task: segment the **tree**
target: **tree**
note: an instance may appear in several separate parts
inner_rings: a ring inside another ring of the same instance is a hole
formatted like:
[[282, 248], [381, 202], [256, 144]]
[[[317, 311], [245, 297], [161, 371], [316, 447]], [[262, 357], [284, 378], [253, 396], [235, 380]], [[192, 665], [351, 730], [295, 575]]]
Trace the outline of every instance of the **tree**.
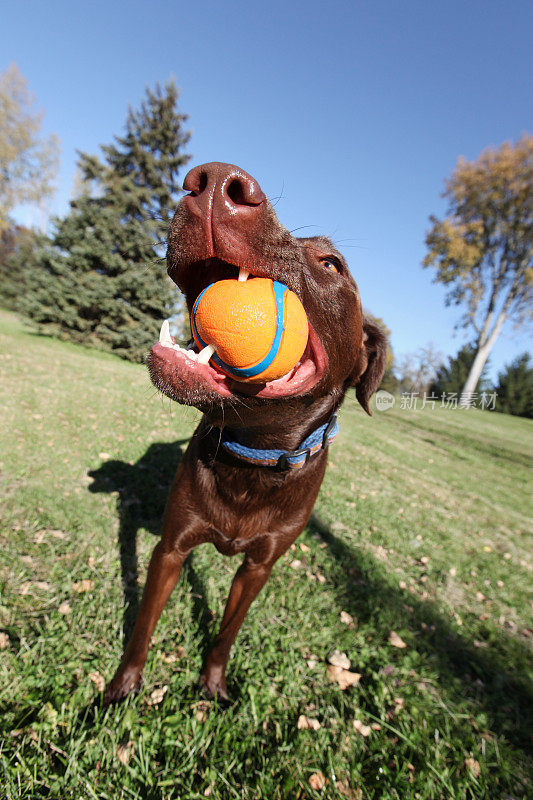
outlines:
[[43, 112], [35, 109], [35, 99], [27, 87], [27, 81], [13, 62], [0, 76], [0, 231], [10, 226], [9, 215], [16, 204], [29, 203], [41, 203], [54, 193], [53, 183], [59, 166], [59, 142], [55, 134], [43, 139], [40, 135]]
[[34, 230], [13, 223], [10, 227], [0, 230], [0, 306], [15, 311], [19, 311], [21, 303], [26, 295], [32, 291], [32, 276], [36, 267], [36, 251], [44, 246], [48, 240], [45, 235]]
[[525, 352], [504, 368], [498, 375], [498, 384], [496, 388], [497, 397], [496, 410], [510, 414], [529, 418], [533, 418], [533, 368], [530, 364], [530, 355]]
[[70, 214], [58, 222], [51, 246], [43, 248], [39, 256], [40, 264], [34, 275], [34, 287], [23, 308], [42, 331], [107, 350], [129, 359], [140, 361], [157, 335], [163, 319], [174, 314], [178, 296], [174, 285], [161, 273], [167, 230], [180, 192], [179, 173], [190, 157], [182, 152], [191, 135], [182, 128], [187, 117], [177, 111], [178, 89], [171, 81], [163, 91], [158, 85], [154, 91], [148, 90], [139, 110], [129, 110], [124, 137], [115, 137], [115, 142], [102, 147], [104, 161], [93, 155], [80, 154], [80, 194], [72, 200]]
[[515, 144], [505, 143], [499, 147], [486, 149], [476, 161], [470, 162], [460, 158], [453, 174], [446, 182], [443, 196], [449, 200], [448, 216], [442, 221], [431, 215], [432, 226], [426, 237], [428, 252], [423, 262], [423, 267], [433, 267], [436, 271], [435, 281], [448, 286], [446, 304], [466, 305], [466, 311], [459, 324], [465, 327], [472, 327], [476, 331], [475, 356], [470, 371], [462, 389], [462, 405], [469, 405], [484, 366], [504, 323], [509, 320], [520, 326], [531, 313], [531, 301], [533, 294], [533, 136], [525, 135]]
[[[448, 365], [441, 365], [437, 371], [434, 381], [430, 386], [429, 391], [440, 397], [445, 394], [453, 393], [460, 394], [463, 387], [470, 372], [476, 353], [476, 347], [472, 344], [466, 344], [458, 352], [455, 357], [449, 357]], [[486, 380], [486, 373], [488, 366], [488, 361], [484, 366], [480, 379], [479, 389], [483, 391], [487, 389]]]
[[443, 360], [443, 356], [441, 352], [436, 350], [435, 346], [431, 342], [425, 346], [420, 348], [415, 352], [405, 355], [399, 359], [396, 369], [398, 377], [398, 387], [401, 392], [412, 392], [421, 395], [428, 392], [431, 383], [435, 378], [437, 371], [441, 365]]

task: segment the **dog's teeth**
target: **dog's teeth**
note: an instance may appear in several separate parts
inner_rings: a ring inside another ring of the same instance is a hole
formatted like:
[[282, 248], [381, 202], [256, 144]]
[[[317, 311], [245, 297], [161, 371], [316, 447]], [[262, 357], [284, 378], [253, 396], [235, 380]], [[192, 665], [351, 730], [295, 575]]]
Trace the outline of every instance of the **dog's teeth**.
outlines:
[[240, 281], [246, 281], [249, 275], [248, 271], [240, 267], [238, 279]]
[[212, 356], [215, 352], [215, 348], [211, 345], [207, 345], [206, 347], [202, 349], [200, 353], [198, 354], [196, 359], [198, 363], [203, 364], [207, 364]]
[[163, 346], [172, 347], [173, 343], [170, 334], [169, 324], [168, 320], [164, 320], [161, 327], [159, 338], [159, 343], [163, 345]]

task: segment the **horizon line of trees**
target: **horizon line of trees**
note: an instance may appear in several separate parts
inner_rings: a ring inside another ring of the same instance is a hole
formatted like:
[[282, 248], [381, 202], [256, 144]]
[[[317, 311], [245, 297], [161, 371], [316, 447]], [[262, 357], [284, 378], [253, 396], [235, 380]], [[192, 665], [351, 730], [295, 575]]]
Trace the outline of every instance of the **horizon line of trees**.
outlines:
[[[185, 150], [191, 135], [185, 128], [187, 116], [178, 109], [179, 90], [173, 81], [147, 90], [138, 110], [129, 107], [124, 134], [101, 148], [101, 157], [79, 152], [75, 195], [64, 218], [54, 218], [51, 236], [15, 223], [10, 214], [21, 203], [35, 203], [42, 209], [52, 195], [59, 162], [59, 143], [56, 136], [43, 137], [40, 132], [43, 112], [35, 110], [35, 100], [17, 66], [12, 63], [0, 77], [0, 305], [24, 314], [40, 332], [110, 351], [130, 360], [141, 361], [158, 333], [161, 320], [172, 316], [185, 333], [187, 321], [181, 296], [167, 277], [164, 267], [167, 228], [182, 190], [180, 173], [191, 157]], [[435, 270], [435, 281], [447, 287], [446, 302], [464, 308], [457, 326], [473, 332], [475, 338], [445, 364], [443, 355], [430, 344], [396, 361], [391, 347], [382, 387], [391, 391], [435, 391], [459, 393], [461, 405], [468, 408], [476, 391], [488, 387], [486, 372], [489, 356], [504, 324], [511, 322], [518, 328], [531, 319], [533, 292], [533, 136], [524, 134], [518, 142], [484, 150], [476, 161], [459, 160], [444, 189], [449, 211], [442, 221], [431, 215], [423, 267]], [[499, 410], [530, 417], [533, 400], [533, 373], [527, 352], [504, 367], [498, 378]], [[383, 320], [374, 318], [389, 332]]]

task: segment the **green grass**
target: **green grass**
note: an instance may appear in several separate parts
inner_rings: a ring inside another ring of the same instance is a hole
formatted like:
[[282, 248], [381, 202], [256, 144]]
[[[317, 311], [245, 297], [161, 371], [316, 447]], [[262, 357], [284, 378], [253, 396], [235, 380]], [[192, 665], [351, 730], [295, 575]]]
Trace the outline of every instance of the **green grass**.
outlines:
[[[225, 712], [200, 698], [196, 684], [203, 654], [214, 634], [238, 560], [225, 559], [208, 546], [196, 549], [156, 630], [141, 694], [108, 711], [92, 705], [100, 675], [109, 679], [121, 655], [123, 626], [129, 627], [150, 554], [157, 539], [166, 491], [199, 414], [164, 400], [151, 388], [145, 369], [95, 352], [31, 334], [14, 316], [0, 313], [1, 389], [2, 406], [0, 576], [0, 782], [6, 798], [177, 798], [234, 798], [280, 800], [299, 798], [525, 798], [531, 795], [528, 714], [530, 709], [531, 577], [527, 481], [532, 447], [532, 422], [488, 412], [396, 409], [367, 418], [350, 396], [341, 415], [341, 429], [312, 520], [296, 546], [283, 557], [243, 625], [230, 662], [229, 687], [235, 701]], [[344, 691], [326, 675], [326, 658], [336, 649], [346, 653], [362, 680]], [[297, 729], [300, 714], [319, 721], [318, 730]], [[354, 729], [353, 719], [374, 727], [366, 738]], [[388, 643], [392, 630], [407, 644], [402, 650]], [[309, 779], [320, 771], [325, 787], [313, 790]], [[152, 702], [153, 691], [168, 686], [162, 702]], [[355, 618], [352, 627], [340, 619], [343, 611]]]

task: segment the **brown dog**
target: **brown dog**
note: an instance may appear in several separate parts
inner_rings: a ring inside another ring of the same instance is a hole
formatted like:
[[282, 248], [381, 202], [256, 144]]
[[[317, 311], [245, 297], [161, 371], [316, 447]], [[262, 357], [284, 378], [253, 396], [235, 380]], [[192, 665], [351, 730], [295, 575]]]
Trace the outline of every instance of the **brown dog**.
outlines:
[[198, 545], [210, 541], [223, 555], [245, 554], [234, 578], [220, 630], [204, 664], [200, 681], [208, 695], [227, 699], [225, 672], [230, 650], [249, 607], [266, 582], [277, 559], [290, 547], [306, 525], [325, 473], [328, 443], [335, 430], [332, 418], [350, 387], [355, 386], [357, 399], [369, 414], [368, 401], [379, 384], [385, 367], [386, 341], [379, 327], [364, 319], [358, 290], [344, 259], [326, 237], [295, 238], [281, 225], [257, 182], [241, 169], [229, 164], [212, 163], [193, 168], [186, 177], [183, 188], [190, 193], [181, 199], [170, 228], [167, 257], [168, 273], [185, 295], [189, 312], [201, 291], [213, 281], [237, 276], [241, 267], [252, 275], [278, 280], [298, 295], [309, 318], [309, 336], [306, 350], [298, 365], [285, 377], [263, 384], [239, 384], [171, 343], [166, 334], [152, 349], [148, 363], [153, 384], [174, 401], [195, 406], [205, 414], [192, 438], [174, 480], [165, 511], [162, 536], [152, 555], [137, 622], [119, 667], [104, 696], [105, 703], [118, 701], [139, 685], [151, 637], [159, 617], [177, 581], [186, 556]]

